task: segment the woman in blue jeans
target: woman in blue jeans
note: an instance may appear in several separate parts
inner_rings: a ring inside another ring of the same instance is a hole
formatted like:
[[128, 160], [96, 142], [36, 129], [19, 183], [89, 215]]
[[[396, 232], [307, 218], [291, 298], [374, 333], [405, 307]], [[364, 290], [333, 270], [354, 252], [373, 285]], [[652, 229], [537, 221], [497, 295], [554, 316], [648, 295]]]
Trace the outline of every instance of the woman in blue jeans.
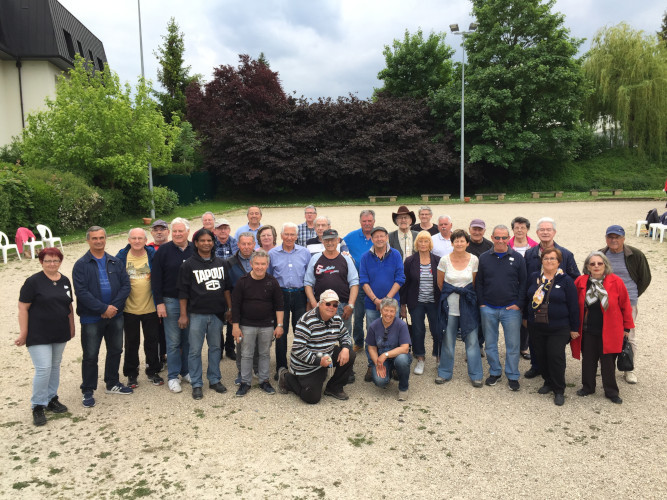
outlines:
[[401, 318], [407, 318], [406, 309], [409, 311], [412, 322], [412, 331], [413, 353], [417, 360], [414, 370], [415, 375], [422, 375], [424, 371], [425, 359], [425, 320], [427, 316], [433, 340], [433, 357], [439, 356], [439, 347], [434, 335], [435, 328], [437, 323], [437, 306], [440, 300], [440, 289], [437, 285], [436, 278], [439, 259], [432, 253], [433, 245], [430, 233], [424, 230], [419, 233], [415, 239], [414, 244], [415, 253], [407, 258], [404, 263], [405, 283], [400, 289], [401, 309]]
[[34, 425], [41, 426], [46, 424], [45, 409], [54, 413], [67, 412], [67, 407], [59, 402], [57, 393], [60, 379], [60, 366], [65, 345], [75, 334], [75, 330], [72, 303], [72, 287], [69, 279], [58, 271], [64, 255], [56, 248], [50, 247], [39, 252], [38, 259], [44, 270], [29, 277], [20, 290], [19, 303], [19, 324], [20, 332], [14, 343], [18, 346], [27, 345], [35, 370], [31, 403]]
[[435, 384], [443, 384], [453, 377], [454, 358], [457, 332], [461, 327], [461, 335], [466, 347], [468, 374], [474, 387], [478, 388], [482, 387], [483, 372], [480, 349], [478, 341], [479, 315], [474, 284], [478, 268], [478, 258], [466, 251], [471, 237], [463, 230], [454, 230], [451, 236], [453, 252], [441, 258], [438, 268], [437, 285], [441, 289], [439, 334], [443, 335], [440, 361], [438, 367], [438, 375], [435, 380]]

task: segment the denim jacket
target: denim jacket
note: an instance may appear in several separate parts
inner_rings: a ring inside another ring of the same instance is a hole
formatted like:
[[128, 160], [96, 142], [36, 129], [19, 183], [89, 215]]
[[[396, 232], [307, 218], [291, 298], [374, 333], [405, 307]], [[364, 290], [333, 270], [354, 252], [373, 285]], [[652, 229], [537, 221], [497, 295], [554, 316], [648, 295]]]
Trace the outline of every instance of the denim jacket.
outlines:
[[115, 306], [121, 314], [131, 289], [129, 277], [121, 260], [106, 253], [106, 267], [108, 278], [111, 288], [111, 304], [106, 304], [101, 301], [101, 295], [97, 262], [89, 250], [84, 256], [77, 260], [73, 268], [72, 276], [74, 289], [77, 300], [76, 313], [80, 316], [98, 316], [104, 313], [109, 305]]
[[446, 282], [443, 282], [438, 311], [438, 321], [437, 338], [440, 343], [447, 328], [449, 312], [448, 296], [452, 293], [458, 293], [460, 297], [459, 306], [460, 312], [459, 325], [461, 329], [461, 337], [465, 341], [467, 334], [478, 328], [480, 323], [480, 316], [479, 309], [477, 305], [477, 295], [471, 282], [463, 288], [454, 286]]

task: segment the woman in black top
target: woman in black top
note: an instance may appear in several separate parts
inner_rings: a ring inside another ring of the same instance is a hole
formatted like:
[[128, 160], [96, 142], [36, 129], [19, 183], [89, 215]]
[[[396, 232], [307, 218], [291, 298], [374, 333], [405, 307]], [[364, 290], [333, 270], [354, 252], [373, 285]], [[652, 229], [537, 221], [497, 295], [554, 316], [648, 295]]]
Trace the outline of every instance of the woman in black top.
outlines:
[[38, 426], [46, 424], [45, 410], [60, 413], [66, 412], [68, 408], [59, 402], [57, 392], [59, 386], [61, 358], [67, 341], [74, 337], [75, 331], [72, 302], [72, 287], [69, 279], [61, 274], [59, 270], [64, 255], [56, 248], [46, 248], [39, 253], [38, 258], [44, 271], [31, 275], [21, 288], [19, 299], [19, 322], [20, 332], [14, 343], [18, 346], [27, 345], [35, 370], [31, 403], [34, 424]]
[[528, 305], [525, 312], [529, 334], [534, 341], [534, 348], [545, 384], [538, 391], [539, 395], [554, 392], [554, 403], [559, 406], [564, 405], [565, 373], [565, 347], [571, 339], [578, 337], [579, 321], [579, 309], [576, 288], [573, 281], [559, 266], [563, 260], [561, 252], [556, 248], [551, 248], [544, 251], [541, 258], [542, 271], [533, 273], [529, 278], [529, 285], [527, 291]]

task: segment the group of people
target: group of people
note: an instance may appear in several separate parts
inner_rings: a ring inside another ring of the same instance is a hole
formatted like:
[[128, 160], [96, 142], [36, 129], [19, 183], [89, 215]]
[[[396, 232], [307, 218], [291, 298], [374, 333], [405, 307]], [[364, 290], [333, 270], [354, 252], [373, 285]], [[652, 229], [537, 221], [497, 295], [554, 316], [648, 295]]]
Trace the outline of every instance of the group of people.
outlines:
[[[58, 271], [64, 255], [57, 248], [46, 248], [38, 254], [43, 270], [27, 279], [18, 297], [20, 333], [15, 345], [27, 345], [35, 368], [31, 404], [35, 426], [46, 424], [45, 411], [68, 411], [58, 398], [60, 363], [66, 342], [75, 336], [73, 294], [81, 326], [83, 407], [94, 407], [98, 380], [98, 358], [102, 339], [106, 345], [104, 381], [107, 394], [130, 395], [139, 384], [139, 351], [142, 330], [146, 377], [154, 385], [165, 384], [160, 374], [166, 358], [167, 388], [177, 394], [189, 382], [194, 400], [204, 397], [202, 352], [205, 339], [208, 347], [207, 379], [211, 392], [226, 393], [219, 368], [223, 353], [237, 364], [236, 396], [246, 396], [256, 375], [262, 392], [275, 395], [272, 378], [281, 393], [293, 393], [308, 403], [318, 403], [323, 394], [341, 400], [349, 399], [344, 387], [355, 381], [354, 360], [362, 350], [367, 360], [364, 380], [385, 388], [393, 378], [398, 381], [398, 400], [407, 400], [410, 374], [424, 375], [426, 360], [426, 318], [430, 330], [439, 386], [453, 379], [456, 339], [464, 342], [468, 376], [475, 388], [497, 385], [503, 371], [498, 348], [500, 325], [505, 339], [505, 372], [510, 390], [519, 391], [519, 357], [532, 361], [525, 378], [543, 377], [540, 394], [553, 393], [555, 405], [564, 404], [566, 347], [569, 342], [575, 358], [582, 356], [582, 387], [576, 393], [583, 397], [595, 392], [598, 361], [606, 398], [621, 404], [615, 373], [615, 358], [626, 336], [636, 350], [634, 327], [638, 299], [652, 279], [644, 253], [626, 244], [624, 228], [614, 224], [606, 230], [606, 247], [587, 255], [581, 276], [572, 253], [555, 242], [556, 222], [546, 217], [537, 221], [536, 242], [529, 237], [530, 222], [522, 216], [492, 229], [489, 241], [484, 220], [474, 218], [467, 229], [453, 229], [453, 218], [442, 214], [434, 225], [432, 209], [423, 205], [416, 214], [403, 205], [393, 212], [394, 232], [376, 225], [374, 210], [361, 210], [358, 228], [342, 237], [312, 205], [305, 208], [304, 223], [283, 223], [278, 244], [276, 228], [261, 223], [262, 209], [254, 205], [247, 210], [248, 223], [232, 234], [230, 222], [207, 211], [202, 217], [202, 227], [189, 238], [190, 222], [177, 216], [170, 224], [158, 219], [151, 225], [152, 244], [143, 228], [129, 230], [127, 246], [114, 256], [106, 252], [106, 230], [95, 225], [86, 232], [89, 251], [74, 264], [72, 283]], [[271, 378], [271, 346], [275, 342], [275, 371]], [[627, 383], [637, 382], [635, 372], [624, 372]], [[488, 358], [488, 376], [484, 382], [482, 357]], [[122, 352], [126, 385], [119, 378]], [[288, 353], [288, 331], [294, 336]]]

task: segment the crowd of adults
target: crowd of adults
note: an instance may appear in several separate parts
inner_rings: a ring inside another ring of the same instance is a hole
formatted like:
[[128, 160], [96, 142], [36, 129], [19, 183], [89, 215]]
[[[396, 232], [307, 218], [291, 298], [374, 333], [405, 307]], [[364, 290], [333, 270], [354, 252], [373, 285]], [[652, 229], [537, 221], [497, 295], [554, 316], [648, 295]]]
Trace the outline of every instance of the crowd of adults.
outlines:
[[[100, 343], [105, 342], [104, 385], [107, 394], [131, 395], [139, 384], [141, 331], [147, 380], [159, 387], [165, 365], [168, 390], [180, 394], [184, 382], [190, 384], [194, 400], [203, 398], [203, 343], [207, 342], [207, 379], [211, 392], [226, 393], [219, 368], [223, 354], [237, 364], [236, 396], [243, 397], [251, 390], [253, 377], [258, 377], [258, 389], [269, 395], [276, 394], [272, 380], [282, 394], [293, 393], [307, 403], [318, 403], [323, 394], [341, 400], [349, 399], [344, 386], [355, 382], [354, 361], [360, 352], [367, 358], [363, 380], [384, 388], [397, 379], [399, 401], [408, 399], [410, 374], [423, 375], [427, 361], [425, 342], [428, 319], [437, 385], [447, 384], [453, 378], [456, 342], [462, 340], [470, 383], [476, 388], [496, 385], [504, 373], [499, 351], [500, 325], [505, 340], [504, 372], [510, 390], [520, 390], [519, 357], [532, 361], [525, 378], [543, 377], [540, 394], [553, 394], [555, 405], [564, 405], [566, 346], [570, 342], [573, 357], [581, 358], [582, 387], [575, 393], [583, 397], [595, 393], [598, 362], [604, 394], [613, 403], [621, 403], [614, 362], [627, 336], [635, 354], [637, 346], [634, 328], [638, 299], [652, 281], [648, 262], [642, 251], [625, 244], [625, 231], [619, 224], [607, 227], [604, 247], [587, 255], [581, 275], [572, 253], [555, 242], [556, 222], [547, 216], [536, 222], [537, 242], [528, 237], [531, 225], [524, 216], [491, 228], [488, 240], [485, 221], [473, 218], [467, 229], [453, 229], [452, 217], [440, 215], [434, 225], [431, 207], [421, 206], [417, 215], [405, 206], [392, 213], [395, 231], [375, 225], [375, 211], [361, 210], [358, 228], [342, 237], [313, 205], [306, 207], [304, 223], [285, 222], [280, 229], [280, 245], [276, 228], [262, 223], [262, 208], [254, 206], [247, 210], [248, 223], [232, 233], [229, 221], [208, 212], [202, 215], [202, 227], [190, 237], [189, 221], [176, 217], [170, 223], [158, 219], [151, 225], [152, 244], [143, 228], [129, 230], [127, 246], [114, 256], [106, 252], [106, 231], [99, 225], [87, 229], [88, 252], [74, 264], [72, 282], [58, 271], [64, 255], [57, 248], [46, 248], [38, 254], [43, 270], [27, 279], [19, 296], [19, 335], [14, 344], [27, 345], [35, 370], [31, 403], [34, 425], [46, 424], [46, 411], [57, 413], [68, 411], [58, 398], [60, 364], [66, 343], [75, 336], [73, 296], [81, 325], [82, 367], [82, 403], [87, 409], [96, 405]], [[634, 371], [626, 371], [623, 378], [632, 385], [638, 381]], [[271, 345], [275, 343], [275, 372], [271, 377]], [[119, 372], [123, 353], [123, 374], [128, 384], [121, 382]], [[488, 377], [484, 380], [483, 357], [488, 361]], [[291, 326], [291, 351], [287, 340]]]

